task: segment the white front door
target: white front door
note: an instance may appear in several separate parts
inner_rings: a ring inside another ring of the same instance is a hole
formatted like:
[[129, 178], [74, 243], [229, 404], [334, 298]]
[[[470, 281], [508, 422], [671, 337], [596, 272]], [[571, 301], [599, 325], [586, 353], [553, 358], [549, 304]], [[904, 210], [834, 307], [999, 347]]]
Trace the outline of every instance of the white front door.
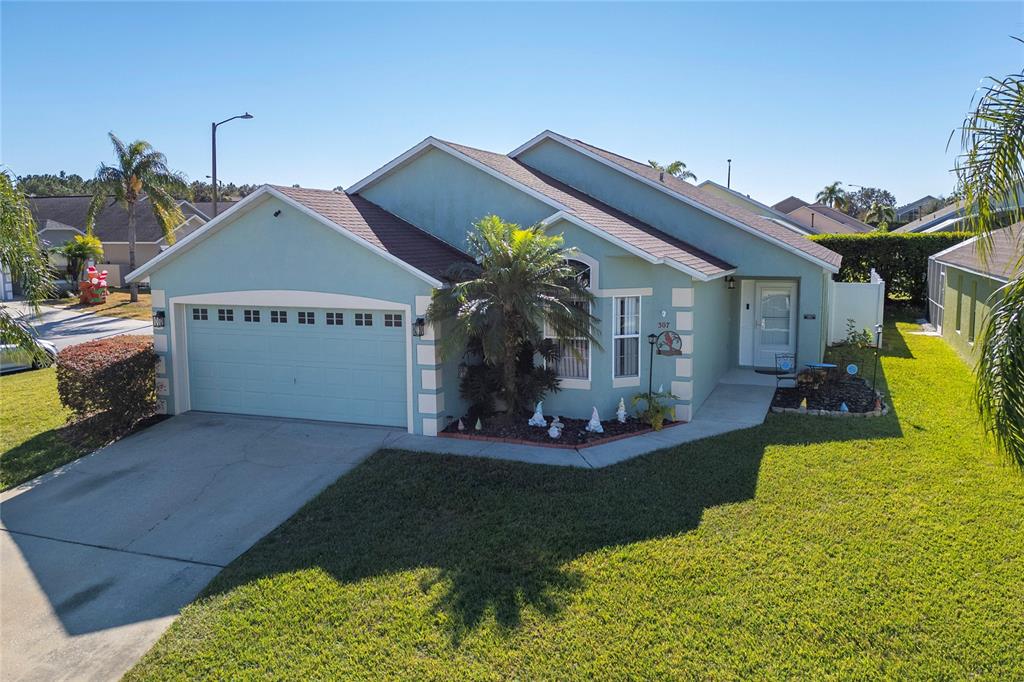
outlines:
[[754, 329], [754, 365], [758, 367], [774, 367], [776, 362], [776, 353], [794, 353], [796, 349], [796, 282], [776, 282], [762, 281], [756, 283], [755, 294]]

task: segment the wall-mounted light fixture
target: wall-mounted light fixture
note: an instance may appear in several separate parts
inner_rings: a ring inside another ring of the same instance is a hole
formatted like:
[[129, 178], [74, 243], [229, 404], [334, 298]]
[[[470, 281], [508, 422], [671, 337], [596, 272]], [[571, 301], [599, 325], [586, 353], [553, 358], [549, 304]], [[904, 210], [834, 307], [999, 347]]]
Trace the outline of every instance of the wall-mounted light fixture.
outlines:
[[152, 318], [153, 329], [163, 329], [165, 326], [165, 311], [161, 310], [153, 311]]
[[412, 326], [412, 333], [414, 337], [423, 337], [425, 333], [425, 329], [426, 323], [424, 317], [417, 317]]
[[725, 281], [729, 290], [734, 290], [736, 287], [736, 282], [735, 277], [731, 276], [725, 276]]

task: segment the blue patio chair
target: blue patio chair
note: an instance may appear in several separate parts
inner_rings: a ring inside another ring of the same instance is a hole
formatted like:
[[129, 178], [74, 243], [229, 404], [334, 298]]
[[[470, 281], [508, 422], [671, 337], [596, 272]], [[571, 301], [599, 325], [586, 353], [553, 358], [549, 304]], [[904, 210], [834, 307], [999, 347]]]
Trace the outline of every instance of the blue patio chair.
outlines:
[[795, 388], [796, 384], [797, 375], [796, 364], [796, 357], [794, 353], [775, 353], [775, 373], [777, 384], [777, 388], [781, 387], [781, 382], [785, 380], [792, 381]]

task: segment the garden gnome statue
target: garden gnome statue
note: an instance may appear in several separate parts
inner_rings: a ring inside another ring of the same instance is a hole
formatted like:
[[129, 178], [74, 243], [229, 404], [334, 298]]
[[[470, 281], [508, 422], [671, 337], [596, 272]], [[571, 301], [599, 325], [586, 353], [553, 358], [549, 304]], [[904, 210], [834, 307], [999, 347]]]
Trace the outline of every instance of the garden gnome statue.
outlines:
[[556, 416], [556, 419], [552, 421], [550, 428], [548, 430], [548, 434], [550, 438], [554, 439], [558, 439], [561, 434], [560, 422], [558, 422]]
[[616, 413], [617, 418], [620, 423], [625, 423], [627, 417], [625, 404], [623, 398], [620, 399]]
[[528, 425], [536, 427], [546, 427], [547, 423], [542, 411], [542, 401], [537, 403], [535, 411], [533, 415], [528, 421]]
[[465, 431], [465, 425], [461, 417], [458, 421], [457, 428], [459, 432], [461, 432]]
[[475, 430], [477, 431], [481, 431], [483, 427], [482, 426], [482, 422], [480, 418], [478, 416], [478, 418], [475, 425]]
[[801, 401], [799, 405], [799, 409], [803, 411], [807, 410], [808, 406], [806, 397], [801, 399]]
[[664, 385], [660, 383], [658, 391], [659, 394], [664, 393]]
[[840, 406], [839, 411], [842, 413], [848, 413], [849, 411], [848, 405], [844, 402], [842, 402]]
[[597, 433], [603, 433], [603, 427], [600, 420], [596, 406], [594, 406], [591, 418], [585, 428], [588, 432]]

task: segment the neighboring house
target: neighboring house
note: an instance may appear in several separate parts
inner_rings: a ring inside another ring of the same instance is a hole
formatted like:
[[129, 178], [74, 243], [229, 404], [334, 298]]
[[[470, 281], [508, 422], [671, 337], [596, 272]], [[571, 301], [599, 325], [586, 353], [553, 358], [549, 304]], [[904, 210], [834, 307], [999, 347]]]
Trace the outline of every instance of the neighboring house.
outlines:
[[941, 201], [937, 198], [931, 195], [927, 195], [917, 200], [900, 206], [895, 209], [895, 222], [900, 223], [904, 223], [916, 220], [922, 216], [922, 212], [937, 205]]
[[992, 302], [992, 296], [1018, 272], [1024, 253], [1024, 222], [992, 232], [987, 258], [982, 259], [979, 247], [980, 236], [969, 239], [929, 257], [928, 279], [929, 289], [929, 319], [947, 341], [969, 360], [974, 358], [976, 341]]
[[[50, 247], [61, 246], [76, 235], [85, 234], [87, 213], [91, 196], [56, 196], [52, 197], [29, 197], [29, 205], [37, 226], [39, 238]], [[102, 265], [116, 265], [121, 274], [127, 274], [129, 265], [127, 211], [117, 203], [111, 203], [101, 210], [96, 218], [94, 234], [103, 243], [104, 251]], [[167, 248], [168, 244], [145, 196], [137, 203], [135, 211], [136, 233], [136, 267], [145, 263]], [[174, 230], [175, 238], [179, 240], [210, 220], [212, 204], [180, 201], [179, 205], [185, 217], [185, 221]], [[230, 207], [222, 202], [219, 209], [224, 210]], [[114, 278], [115, 284], [121, 284]]]
[[[583, 360], [566, 351], [557, 365], [562, 390], [545, 398], [545, 413], [584, 418], [595, 407], [609, 417], [620, 400], [647, 390], [649, 380], [679, 396], [676, 417], [687, 421], [725, 374], [740, 368], [775, 365], [776, 353], [795, 352], [800, 364], [821, 360], [824, 351], [833, 275], [839, 271], [841, 256], [776, 223], [677, 178], [664, 177], [644, 163], [547, 131], [507, 155], [428, 138], [342, 192], [265, 186], [132, 273], [130, 279], [150, 278], [155, 316], [165, 315], [166, 325], [155, 330], [155, 347], [161, 358], [156, 388], [167, 412], [202, 410], [380, 424], [433, 435], [465, 412], [458, 388], [462, 357], [440, 357], [438, 330], [424, 320], [433, 290], [445, 286], [451, 265], [470, 261], [464, 251], [471, 224], [490, 213], [522, 225], [542, 224], [576, 250], [573, 260], [588, 271], [600, 344], [569, 338], [558, 343], [576, 348]], [[650, 357], [647, 335], [672, 330], [681, 336], [677, 355]]]
[[854, 234], [872, 232], [874, 228], [836, 209], [820, 204], [809, 204], [797, 208], [788, 214], [790, 218], [814, 234], [834, 233], [839, 234]]
[[739, 206], [790, 229], [802, 235], [811, 234], [810, 230], [797, 222], [790, 216], [772, 207], [766, 205], [756, 200], [751, 197], [709, 180], [707, 180], [698, 184], [698, 188], [715, 195], [735, 205]]
[[811, 203], [794, 196], [791, 196], [773, 205], [772, 208], [779, 212], [787, 215], [799, 208], [809, 205]]
[[959, 230], [965, 220], [965, 202], [961, 200], [948, 205], [930, 213], [924, 215], [892, 231], [900, 233], [930, 233]]

